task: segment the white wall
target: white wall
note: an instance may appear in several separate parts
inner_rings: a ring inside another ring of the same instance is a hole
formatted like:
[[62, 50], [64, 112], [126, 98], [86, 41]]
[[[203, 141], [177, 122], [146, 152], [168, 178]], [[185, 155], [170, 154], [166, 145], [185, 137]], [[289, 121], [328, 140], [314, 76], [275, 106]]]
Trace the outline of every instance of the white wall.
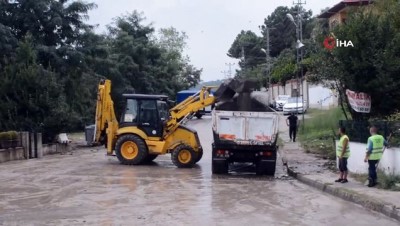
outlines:
[[308, 107], [312, 108], [329, 109], [329, 108], [338, 106], [338, 99], [335, 95], [335, 94], [332, 90], [325, 87], [321, 85], [310, 85], [309, 88], [309, 95], [310, 97], [309, 102], [310, 106]]
[[[349, 172], [356, 173], [368, 173], [368, 163], [365, 163], [364, 161], [366, 150], [366, 143], [350, 142], [350, 146], [351, 154], [348, 160], [348, 168]], [[383, 170], [387, 174], [391, 174], [400, 175], [400, 148], [389, 148], [391, 149], [386, 149], [381, 160], [379, 164], [379, 169]]]
[[[335, 92], [330, 89], [325, 87], [322, 85], [314, 85], [308, 84], [304, 79], [302, 86], [302, 90], [301, 94], [304, 98], [304, 100], [309, 100], [309, 108], [328, 109], [338, 106], [338, 99]], [[278, 95], [288, 95], [293, 96], [292, 91], [297, 88], [297, 80], [288, 80], [285, 86], [281, 86], [276, 84], [273, 85], [272, 92], [272, 100], [276, 99]], [[308, 92], [307, 90], [308, 87]]]

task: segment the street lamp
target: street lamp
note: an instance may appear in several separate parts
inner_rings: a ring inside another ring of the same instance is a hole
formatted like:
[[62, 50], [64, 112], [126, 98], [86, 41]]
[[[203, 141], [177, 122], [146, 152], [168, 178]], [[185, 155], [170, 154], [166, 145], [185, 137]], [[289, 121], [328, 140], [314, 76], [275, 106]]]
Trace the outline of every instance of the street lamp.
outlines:
[[[302, 58], [302, 47], [304, 47], [304, 45], [302, 42], [302, 22], [300, 14], [301, 9], [299, 9], [297, 17], [297, 21], [296, 23], [295, 19], [291, 13], [286, 14], [287, 18], [295, 25], [296, 29], [296, 37], [297, 41], [296, 44], [296, 48], [297, 58], [296, 59], [298, 68], [300, 68], [301, 77], [303, 77], [303, 70], [302, 66], [300, 62]], [[302, 93], [302, 97], [304, 98], [304, 92], [302, 84], [301, 87], [301, 92], [300, 90], [300, 86], [301, 82], [300, 83], [299, 73], [297, 73], [297, 87], [298, 93], [296, 98], [297, 98], [296, 102], [297, 102], [296, 106], [297, 112], [298, 115], [298, 98], [300, 94], [300, 92]], [[304, 130], [304, 112], [302, 115], [302, 127]], [[302, 100], [303, 102], [303, 109], [305, 108], [304, 104], [304, 100]]]
[[288, 17], [290, 21], [292, 21], [297, 27], [297, 25], [293, 16], [293, 14], [292, 16], [289, 12], [287, 15], [286, 13], [287, 19]]

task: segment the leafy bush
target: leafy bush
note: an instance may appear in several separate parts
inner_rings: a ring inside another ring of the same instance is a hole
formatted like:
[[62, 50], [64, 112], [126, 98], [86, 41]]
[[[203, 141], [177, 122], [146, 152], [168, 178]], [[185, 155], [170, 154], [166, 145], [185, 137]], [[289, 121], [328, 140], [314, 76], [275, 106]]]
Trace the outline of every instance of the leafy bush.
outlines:
[[389, 121], [393, 121], [391, 122], [396, 121], [400, 121], [400, 111], [396, 111], [396, 112], [386, 117], [386, 119]]
[[[386, 175], [383, 171], [379, 170], [378, 170], [377, 174], [378, 178], [378, 183], [377, 187], [381, 189], [397, 191], [400, 191], [400, 187], [398, 187], [398, 185], [400, 182], [400, 176], [392, 175], [394, 174]], [[352, 174], [351, 176], [356, 180], [363, 183], [368, 180], [368, 175], [366, 174]]]
[[0, 132], [0, 141], [3, 141], [8, 139], [8, 135], [7, 132]]
[[17, 140], [18, 138], [18, 132], [14, 131], [10, 131], [9, 130], [8, 135], [9, 140]]

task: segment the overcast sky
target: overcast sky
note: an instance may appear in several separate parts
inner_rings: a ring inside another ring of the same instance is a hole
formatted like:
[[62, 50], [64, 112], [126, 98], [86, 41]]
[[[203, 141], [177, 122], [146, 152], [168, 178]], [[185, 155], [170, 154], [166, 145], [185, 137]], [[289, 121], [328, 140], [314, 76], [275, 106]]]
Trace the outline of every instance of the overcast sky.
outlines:
[[[170, 27], [172, 26], [181, 31], [185, 31], [189, 37], [186, 53], [190, 58], [192, 63], [199, 68], [203, 68], [202, 79], [204, 81], [221, 79], [225, 76], [220, 72], [229, 70], [225, 63], [237, 63], [235, 59], [229, 58], [226, 54], [238, 33], [242, 30], [251, 30], [261, 35], [258, 26], [263, 24], [265, 18], [273, 12], [276, 7], [281, 6], [292, 6], [294, 0], [91, 0], [97, 4], [98, 8], [91, 11], [89, 23], [99, 25], [97, 30], [100, 32], [104, 31], [106, 25], [111, 23], [113, 18], [132, 11], [136, 10], [145, 14], [148, 23], [152, 22], [156, 28]], [[306, 0], [307, 4], [303, 6], [307, 9], [311, 9], [314, 15], [320, 13], [321, 9], [337, 4], [341, 0]]]

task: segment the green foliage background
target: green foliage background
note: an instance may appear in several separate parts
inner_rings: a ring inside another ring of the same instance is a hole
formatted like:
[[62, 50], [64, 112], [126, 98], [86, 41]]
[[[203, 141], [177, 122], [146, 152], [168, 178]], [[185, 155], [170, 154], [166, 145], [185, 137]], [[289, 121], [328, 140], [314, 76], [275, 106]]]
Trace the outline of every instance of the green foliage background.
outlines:
[[173, 99], [177, 91], [195, 86], [200, 80], [201, 70], [191, 65], [188, 57], [183, 55], [187, 36], [173, 28], [165, 28], [156, 32], [153, 26], [145, 23], [144, 15], [135, 11], [117, 18], [108, 27], [107, 33], [103, 35], [96, 34], [91, 26], [85, 22], [88, 18], [88, 12], [96, 8], [96, 4], [69, 0], [58, 1], [54, 0], [38, 0], [34, 1], [19, 0], [15, 1], [0, 1], [0, 130], [18, 130], [39, 131], [45, 133], [45, 141], [51, 141], [58, 132], [82, 130], [86, 124], [93, 124], [97, 86], [101, 78], [112, 79], [112, 94], [118, 114], [122, 109], [121, 94], [127, 92], [158, 94], [167, 94]]

